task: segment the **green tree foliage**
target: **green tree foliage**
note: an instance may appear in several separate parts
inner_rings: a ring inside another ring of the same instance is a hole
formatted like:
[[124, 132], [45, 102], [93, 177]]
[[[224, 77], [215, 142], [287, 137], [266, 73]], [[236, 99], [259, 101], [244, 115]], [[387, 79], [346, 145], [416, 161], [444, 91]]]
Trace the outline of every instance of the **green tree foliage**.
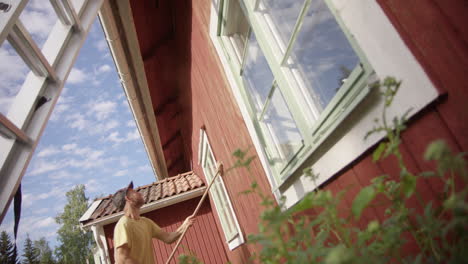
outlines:
[[39, 254], [38, 250], [34, 247], [29, 235], [27, 235], [24, 245], [23, 260], [22, 264], [39, 264]]
[[88, 205], [88, 199], [85, 195], [85, 185], [77, 185], [66, 193], [67, 203], [64, 208], [63, 212], [56, 217], [56, 222], [61, 226], [57, 232], [59, 244], [55, 251], [58, 263], [69, 264], [79, 264], [86, 263], [86, 259], [90, 263], [94, 263], [92, 252], [93, 242], [91, 233], [84, 233], [79, 226], [79, 218], [86, 212]]
[[11, 264], [16, 264], [20, 263], [18, 259], [14, 255], [14, 247], [13, 243], [12, 243], [9, 235], [4, 231], [2, 231], [0, 235], [0, 263]]
[[49, 245], [47, 240], [43, 237], [38, 240], [35, 240], [33, 244], [36, 249], [38, 250], [39, 254], [39, 263], [42, 264], [56, 264], [55, 260], [53, 256], [53, 252]]

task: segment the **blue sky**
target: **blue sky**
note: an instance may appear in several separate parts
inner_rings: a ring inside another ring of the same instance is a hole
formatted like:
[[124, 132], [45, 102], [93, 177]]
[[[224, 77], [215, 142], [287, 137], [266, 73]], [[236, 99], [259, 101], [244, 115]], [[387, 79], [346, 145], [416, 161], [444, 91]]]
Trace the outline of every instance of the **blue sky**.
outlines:
[[[55, 222], [54, 217], [63, 210], [66, 200], [65, 193], [77, 184], [84, 184], [86, 188], [86, 195], [92, 200], [97, 197], [110, 194], [121, 188], [131, 180], [138, 186], [156, 181], [118, 76], [99, 21], [96, 19], [66, 83], [65, 87], [49, 121], [22, 182], [23, 201], [22, 208], [22, 216], [19, 228], [19, 245], [23, 244], [27, 232], [33, 240], [44, 236], [49, 240], [52, 246], [56, 246], [56, 232], [59, 227]], [[14, 97], [20, 88], [27, 72], [27, 68], [8, 43], [4, 43], [0, 49], [0, 111], [5, 114]], [[21, 18], [40, 48], [56, 20], [49, 2], [36, 0], [29, 3]], [[2, 222], [0, 229], [12, 234], [13, 226], [12, 207]]]

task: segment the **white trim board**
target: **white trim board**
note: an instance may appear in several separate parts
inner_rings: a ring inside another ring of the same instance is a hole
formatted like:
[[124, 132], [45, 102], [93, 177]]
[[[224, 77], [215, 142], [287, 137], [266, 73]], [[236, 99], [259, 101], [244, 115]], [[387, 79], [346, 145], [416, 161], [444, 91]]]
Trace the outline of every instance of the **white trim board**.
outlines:
[[[388, 110], [388, 121], [395, 116], [402, 116], [408, 109], [413, 108], [410, 116], [415, 114], [438, 97], [438, 93], [421, 66], [416, 60], [376, 1], [346, 0], [330, 0], [348, 29], [354, 37], [375, 71], [378, 78], [392, 76], [403, 82], [393, 104]], [[353, 113], [337, 128], [339, 137], [332, 135], [327, 141], [334, 143], [327, 149], [323, 150], [319, 157], [312, 157], [315, 159], [311, 168], [319, 177], [316, 184], [320, 185], [356, 159], [381, 139], [384, 135], [373, 135], [364, 142], [365, 133], [373, 128], [375, 117], [380, 117], [383, 103], [374, 91]], [[279, 191], [277, 182], [269, 167], [267, 158], [255, 130], [240, 92], [223, 51], [217, 32], [218, 26], [218, 15], [215, 4], [211, 3], [210, 36], [225, 70], [226, 75], [266, 174], [276, 198], [282, 195], [286, 195], [286, 207], [292, 206], [306, 194], [315, 188], [315, 184], [302, 175], [296, 177]]]

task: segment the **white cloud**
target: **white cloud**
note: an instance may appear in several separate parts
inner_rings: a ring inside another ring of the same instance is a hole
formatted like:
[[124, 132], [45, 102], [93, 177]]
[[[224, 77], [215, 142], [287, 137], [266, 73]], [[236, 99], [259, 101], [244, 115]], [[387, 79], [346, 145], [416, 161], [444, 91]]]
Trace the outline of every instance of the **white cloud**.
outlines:
[[29, 234], [31, 240], [35, 240], [41, 237], [46, 237], [49, 239], [57, 234], [56, 233], [59, 226], [55, 221], [54, 217], [48, 216], [47, 217], [34, 215], [32, 216], [26, 216], [21, 218], [19, 229], [22, 232], [19, 232], [19, 241], [16, 243], [19, 245], [23, 245], [27, 234]]
[[130, 132], [128, 133], [125, 141], [131, 141], [135, 140], [140, 139], [140, 135], [138, 130], [136, 129], [134, 129], [133, 132]]
[[143, 165], [138, 167], [135, 169], [138, 171], [151, 171], [151, 167], [148, 165]]
[[54, 155], [59, 153], [60, 151], [57, 147], [53, 146], [49, 146], [44, 148], [37, 154], [37, 157], [46, 157]]
[[117, 144], [118, 144], [131, 141], [136, 140], [140, 138], [140, 135], [137, 129], [132, 130], [134, 131], [128, 132], [126, 136], [120, 136], [120, 133], [117, 131], [115, 131], [110, 134], [103, 140], [113, 142]]
[[119, 177], [124, 176], [129, 174], [127, 173], [129, 173], [127, 169], [123, 169], [125, 170], [120, 170], [115, 173], [114, 176]]
[[104, 140], [109, 141], [116, 143], [120, 143], [124, 141], [124, 139], [119, 136], [119, 132], [115, 131], [113, 132]]
[[99, 74], [103, 73], [107, 73], [107, 72], [111, 71], [111, 67], [107, 64], [103, 64], [105, 65], [101, 65], [97, 70], [98, 75]]
[[83, 115], [79, 113], [77, 113], [67, 116], [65, 120], [68, 121], [68, 126], [71, 128], [76, 128], [81, 131], [81, 130], [85, 130], [88, 126], [89, 128], [89, 121], [85, 119], [84, 115]]
[[111, 113], [115, 112], [117, 105], [115, 102], [109, 101], [102, 101], [100, 102], [92, 102], [88, 104], [90, 108], [88, 114], [91, 115], [95, 116], [98, 120], [102, 120], [108, 117]]
[[78, 179], [83, 177], [79, 174], [73, 174], [66, 170], [59, 170], [61, 171], [53, 172], [48, 174], [48, 178], [54, 180], [65, 180]]
[[47, 227], [51, 226], [56, 225], [55, 219], [51, 217], [48, 217], [40, 220], [36, 223], [36, 227], [40, 228]]
[[70, 144], [66, 144], [62, 146], [62, 149], [66, 151], [69, 151], [77, 148], [77, 144], [76, 143], [72, 143]]
[[87, 183], [84, 184], [87, 191], [87, 192], [91, 193], [95, 193], [101, 190], [102, 190], [101, 185], [98, 181], [94, 179], [90, 179]]
[[27, 67], [20, 57], [17, 54], [6, 40], [0, 48], [0, 73], [0, 112], [5, 113], [7, 112], [16, 95], [19, 91], [22, 85], [28, 71]]
[[94, 44], [97, 49], [102, 52], [102, 51], [106, 51], [108, 48], [107, 42], [106, 42], [104, 38], [103, 38], [99, 40]]
[[130, 120], [127, 122], [127, 126], [130, 127], [136, 127], [136, 124], [134, 120]]
[[50, 3], [39, 0], [32, 0], [26, 7], [24, 11], [21, 13], [20, 18], [26, 28], [31, 34], [33, 38], [41, 48], [52, 28], [57, 21], [57, 17]]
[[62, 115], [64, 113], [69, 109], [71, 104], [74, 100], [74, 98], [70, 96], [67, 95], [68, 91], [68, 88], [64, 88], [59, 98], [51, 116], [50, 121], [58, 121]]
[[69, 109], [69, 105], [67, 104], [57, 104], [54, 108], [53, 112], [51, 116], [50, 121], [57, 121], [59, 120], [61, 115], [67, 110]]
[[58, 170], [64, 167], [65, 165], [64, 163], [55, 161], [51, 161], [40, 159], [34, 163], [32, 167], [32, 171], [28, 174], [35, 176], [33, 175], [37, 175], [49, 172]]
[[103, 130], [106, 131], [110, 130], [117, 127], [119, 124], [120, 123], [116, 120], [110, 120], [110, 121], [104, 124]]
[[67, 84], [78, 84], [83, 82], [87, 80], [88, 78], [87, 73], [83, 70], [77, 68], [73, 68], [70, 73], [67, 80]]
[[128, 167], [131, 163], [128, 157], [126, 156], [121, 156], [119, 159], [119, 164], [123, 167]]

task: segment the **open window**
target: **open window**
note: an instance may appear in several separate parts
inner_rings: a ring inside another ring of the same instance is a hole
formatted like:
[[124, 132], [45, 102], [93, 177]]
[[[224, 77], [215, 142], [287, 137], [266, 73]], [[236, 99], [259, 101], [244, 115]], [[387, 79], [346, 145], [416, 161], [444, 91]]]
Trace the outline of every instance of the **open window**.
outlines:
[[220, 8], [218, 22], [218, 37], [232, 72], [240, 89], [257, 134], [260, 139], [276, 181], [280, 185], [294, 173], [338, 125], [365, 96], [369, 91], [367, 84], [368, 78], [373, 71], [363, 54], [334, 11], [330, 8], [325, 0], [309, 1], [294, 1], [290, 0], [280, 1], [263, 0], [253, 1], [225, 0]]
[[[215, 180], [210, 190], [210, 194], [215, 204], [216, 209], [229, 249], [232, 250], [243, 243], [245, 242], [242, 234], [227, 191], [223, 181], [222, 177], [218, 176]], [[207, 137], [205, 130], [201, 129], [200, 132], [199, 160], [206, 178], [207, 182], [211, 182], [217, 171], [216, 160]]]

